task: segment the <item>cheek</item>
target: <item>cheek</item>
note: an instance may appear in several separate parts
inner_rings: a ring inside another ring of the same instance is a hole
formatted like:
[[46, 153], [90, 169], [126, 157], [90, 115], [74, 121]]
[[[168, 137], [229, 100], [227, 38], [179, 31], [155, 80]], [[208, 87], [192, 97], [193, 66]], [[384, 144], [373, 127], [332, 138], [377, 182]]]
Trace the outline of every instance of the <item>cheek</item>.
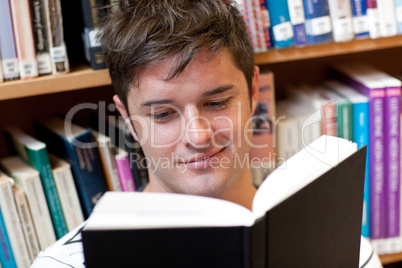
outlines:
[[148, 129], [147, 132], [146, 146], [150, 147], [154, 149], [163, 149], [167, 148], [174, 147], [179, 143], [181, 139], [184, 134], [184, 128], [182, 122], [179, 120], [173, 120], [175, 121], [163, 124], [152, 123], [150, 122], [147, 126]]

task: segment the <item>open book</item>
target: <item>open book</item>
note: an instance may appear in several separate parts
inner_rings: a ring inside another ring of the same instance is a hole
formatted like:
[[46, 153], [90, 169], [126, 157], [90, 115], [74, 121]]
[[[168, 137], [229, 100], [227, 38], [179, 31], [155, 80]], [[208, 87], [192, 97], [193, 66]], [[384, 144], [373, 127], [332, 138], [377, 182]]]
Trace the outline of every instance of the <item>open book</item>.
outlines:
[[356, 144], [340, 138], [325, 136], [321, 137], [301, 150], [270, 174], [260, 186], [254, 198], [252, 211], [234, 203], [212, 198], [179, 194], [157, 193], [128, 193], [108, 192], [100, 199], [88, 221], [83, 233], [84, 250], [87, 267], [163, 267], [167, 266], [180, 267], [358, 267], [362, 211], [366, 148], [358, 150]]

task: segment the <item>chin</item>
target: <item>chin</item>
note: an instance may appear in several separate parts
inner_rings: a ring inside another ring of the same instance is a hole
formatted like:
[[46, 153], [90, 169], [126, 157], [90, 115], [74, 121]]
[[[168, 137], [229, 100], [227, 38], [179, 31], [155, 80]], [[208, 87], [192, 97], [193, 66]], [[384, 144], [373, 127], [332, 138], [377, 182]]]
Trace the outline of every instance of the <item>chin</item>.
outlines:
[[209, 176], [205, 178], [205, 175], [200, 178], [195, 179], [194, 183], [188, 184], [188, 181], [186, 184], [182, 184], [186, 186], [181, 188], [182, 192], [186, 194], [218, 198], [220, 196], [229, 188], [232, 183], [228, 176], [223, 176], [225, 177], [214, 175], [216, 176]]

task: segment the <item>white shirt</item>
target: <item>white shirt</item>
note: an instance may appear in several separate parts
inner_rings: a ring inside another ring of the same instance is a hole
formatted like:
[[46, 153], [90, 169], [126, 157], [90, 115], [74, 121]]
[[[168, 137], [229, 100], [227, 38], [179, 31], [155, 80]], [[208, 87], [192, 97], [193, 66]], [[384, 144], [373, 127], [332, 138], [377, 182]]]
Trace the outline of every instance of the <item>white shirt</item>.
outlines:
[[31, 267], [32, 268], [66, 268], [70, 267], [79, 268], [85, 268], [85, 263], [82, 240], [81, 232], [84, 227], [86, 222], [84, 222], [73, 230], [57, 241], [56, 243], [44, 250], [39, 253]]

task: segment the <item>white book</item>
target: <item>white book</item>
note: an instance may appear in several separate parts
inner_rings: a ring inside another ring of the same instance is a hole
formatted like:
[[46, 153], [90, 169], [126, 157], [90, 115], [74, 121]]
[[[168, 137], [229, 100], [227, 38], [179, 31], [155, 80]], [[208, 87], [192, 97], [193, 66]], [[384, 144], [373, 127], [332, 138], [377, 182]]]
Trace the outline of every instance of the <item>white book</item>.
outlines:
[[28, 202], [25, 194], [23, 190], [15, 186], [14, 185], [13, 190], [18, 211], [20, 217], [23, 230], [29, 253], [32, 263], [40, 251], [40, 248], [38, 240], [30, 210]]
[[65, 219], [68, 231], [71, 231], [79, 225], [84, 222], [84, 218], [79, 199], [73, 177], [70, 164], [63, 160], [49, 153], [49, 158], [51, 165], [55, 183], [58, 193], [60, 200], [61, 205]]
[[379, 11], [377, 5], [375, 5], [373, 4], [377, 1], [376, 0], [372, 0], [370, 5], [371, 6], [367, 5], [367, 14], [369, 26], [369, 32], [370, 38], [375, 39], [381, 36], [380, 32], [380, 28]]
[[290, 110], [294, 103], [294, 102], [288, 100], [286, 101], [279, 101], [276, 106], [277, 115], [276, 134], [276, 155], [278, 164], [283, 162], [283, 161], [288, 159], [296, 153], [301, 149], [300, 142], [299, 126], [298, 121], [292, 114]]
[[297, 119], [299, 123], [300, 139], [300, 146], [303, 147], [308, 145], [314, 141], [322, 135], [321, 110], [322, 104], [318, 103], [310, 96], [305, 94], [308, 90], [308, 86], [303, 86], [298, 87], [288, 87], [287, 91], [288, 90], [294, 101], [295, 105], [291, 107], [291, 112]]
[[353, 24], [353, 18], [351, 10], [351, 4], [349, 0], [328, 0], [329, 7], [331, 20], [333, 28], [333, 36], [335, 42], [346, 42], [354, 39]]
[[111, 138], [107, 136], [92, 129], [92, 132], [98, 145], [98, 149], [100, 156], [107, 183], [109, 190], [114, 191], [122, 191], [122, 189], [118, 172], [115, 160], [115, 153], [116, 147], [111, 143]]
[[397, 25], [396, 16], [395, 5], [394, 0], [377, 0], [378, 9], [379, 17], [380, 33], [382, 37], [387, 37], [394, 36], [398, 34], [398, 29]]
[[16, 205], [12, 188], [13, 180], [2, 172], [0, 172], [0, 210], [4, 219], [4, 223], [9, 237], [11, 247], [13, 252], [17, 267], [22, 268], [29, 268], [31, 263], [31, 259], [29, 254], [22, 227], [21, 222]]
[[0, 159], [0, 163], [2, 167], [15, 181], [15, 184], [25, 192], [27, 197], [36, 231], [41, 249], [44, 249], [56, 242], [56, 238], [54, 230], [42, 185], [39, 172], [31, 167], [20, 158], [17, 155]]

